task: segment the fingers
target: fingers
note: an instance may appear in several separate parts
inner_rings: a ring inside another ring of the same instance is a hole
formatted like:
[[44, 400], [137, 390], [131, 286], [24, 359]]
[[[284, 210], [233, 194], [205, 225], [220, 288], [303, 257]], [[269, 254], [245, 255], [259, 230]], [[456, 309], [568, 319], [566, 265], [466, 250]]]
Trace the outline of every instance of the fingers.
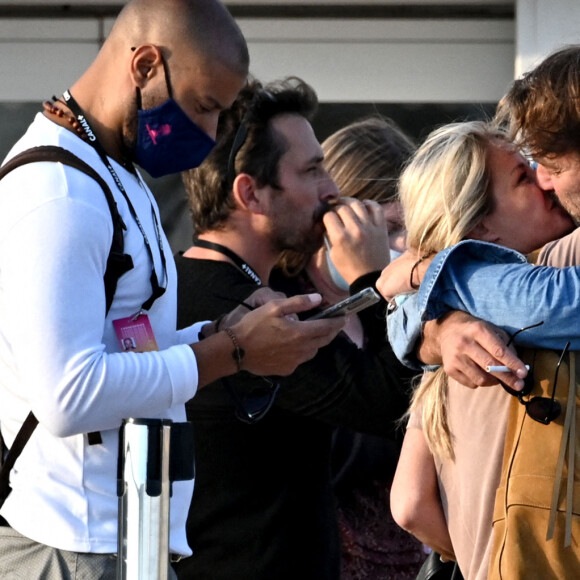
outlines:
[[371, 200], [367, 200], [361, 201], [350, 198], [343, 198], [350, 200], [346, 203], [342, 202], [334, 207], [332, 211], [325, 213], [323, 220], [326, 227], [335, 228], [342, 227], [349, 230], [355, 227], [359, 227], [363, 224], [370, 224], [378, 227], [382, 227], [386, 228], [386, 221], [380, 204]]
[[493, 372], [488, 374], [507, 383], [516, 388], [521, 383], [520, 388], [523, 388], [523, 380], [527, 375], [528, 371], [526, 366], [518, 357], [514, 350], [507, 346], [507, 337], [506, 333], [490, 324], [486, 323], [482, 323], [476, 329], [477, 333], [475, 338], [480, 349], [481, 353], [477, 360], [480, 366], [487, 372], [487, 368], [491, 366], [506, 366], [511, 372]]
[[[524, 364], [506, 344], [506, 336], [504, 332], [490, 324], [473, 318], [465, 313], [453, 313], [441, 322], [439, 340], [444, 368], [447, 374], [462, 384], [472, 388], [497, 384], [499, 380], [516, 390], [521, 390], [524, 385], [523, 379], [527, 374], [527, 370]], [[490, 373], [486, 371], [486, 367], [499, 365], [508, 367], [512, 372], [496, 372]]]
[[276, 305], [280, 312], [280, 316], [286, 316], [310, 310], [320, 305], [322, 298], [320, 294], [316, 293], [312, 293], [310, 294], [298, 295], [282, 300], [276, 302]]
[[[484, 339], [485, 343], [484, 348], [486, 355], [482, 360], [482, 367], [487, 375], [497, 382], [499, 380], [515, 390], [520, 390], [524, 388], [524, 383], [523, 379], [527, 376], [528, 370], [524, 363], [517, 356], [514, 352], [507, 347], [505, 341], [497, 339], [497, 335], [489, 334]], [[486, 370], [493, 366], [505, 367], [510, 370], [505, 372], [497, 370], [490, 372]]]
[[384, 227], [388, 229], [388, 224], [382, 206], [377, 202], [370, 200], [364, 200], [363, 203], [366, 209], [367, 213], [371, 219], [372, 223], [377, 226]]
[[484, 370], [485, 366], [476, 362], [478, 360], [487, 360], [485, 357], [485, 351], [482, 351], [479, 356], [475, 354], [473, 348], [467, 348], [464, 355], [454, 358], [444, 357], [444, 361], [443, 366], [446, 373], [461, 384], [470, 388], [498, 385], [498, 379]]
[[216, 331], [218, 326], [221, 328], [234, 325], [242, 319], [248, 312], [258, 308], [274, 300], [279, 300], [287, 297], [282, 293], [275, 291], [268, 287], [261, 287], [254, 292], [238, 306], [222, 317], [221, 321], [216, 321], [203, 332], [204, 336], [209, 336]]
[[373, 223], [380, 222], [384, 215], [379, 204], [377, 202], [370, 200], [355, 200], [355, 202], [348, 205], [341, 206], [337, 206], [335, 212], [346, 224], [350, 221], [356, 219], [362, 222], [369, 221], [369, 220]]
[[[333, 318], [303, 321], [299, 322], [300, 326], [305, 326], [301, 330], [308, 338], [313, 339], [321, 338], [317, 348], [326, 344], [343, 328], [345, 321], [345, 317], [335, 317]], [[305, 295], [298, 295], [278, 302], [276, 306], [279, 310], [281, 316], [288, 320], [299, 321], [295, 315], [300, 312], [308, 311], [320, 304], [321, 298], [320, 294], [314, 293]], [[330, 321], [330, 324], [325, 323]]]
[[467, 359], [461, 368], [457, 368], [448, 370], [448, 367], [444, 365], [446, 372], [456, 380], [463, 385], [472, 388], [498, 385], [500, 381], [514, 390], [519, 391], [523, 389], [524, 385], [524, 381], [516, 374], [512, 372], [498, 372], [490, 373], [485, 371], [485, 366], [482, 367], [476, 364], [471, 360]]
[[319, 294], [297, 296], [281, 300], [275, 300], [247, 314], [234, 328], [238, 341], [245, 352], [244, 369], [256, 374], [284, 376], [293, 372], [297, 366], [315, 356], [319, 348], [331, 342], [344, 325], [344, 317], [313, 321], [302, 322], [288, 318], [298, 313], [312, 308], [320, 304], [321, 298]]
[[263, 305], [273, 300], [278, 299], [282, 299], [286, 297], [282, 292], [275, 291], [268, 287], [261, 287], [251, 294], [244, 302], [254, 307], [258, 307]]
[[359, 277], [369, 272], [382, 269], [389, 262], [390, 256], [388, 242], [388, 233], [384, 216], [379, 205], [374, 202], [367, 204], [357, 201], [346, 205], [341, 205], [326, 214], [323, 219], [330, 245], [330, 258], [344, 279], [350, 284]]

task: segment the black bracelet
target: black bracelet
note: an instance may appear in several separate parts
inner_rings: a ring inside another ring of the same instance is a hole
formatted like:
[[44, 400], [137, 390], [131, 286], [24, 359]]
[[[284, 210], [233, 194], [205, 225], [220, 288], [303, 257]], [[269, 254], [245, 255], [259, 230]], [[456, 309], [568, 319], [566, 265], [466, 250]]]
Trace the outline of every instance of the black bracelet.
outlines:
[[245, 351], [241, 348], [235, 335], [233, 331], [230, 327], [226, 327], [224, 330], [231, 340], [234, 346], [234, 351], [232, 352], [232, 356], [236, 362], [238, 372], [242, 370], [242, 363], [245, 355]]
[[419, 264], [427, 258], [431, 256], [433, 252], [432, 252], [425, 254], [418, 259], [413, 265], [411, 269], [409, 282], [412, 289], [418, 289], [420, 286], [420, 278], [419, 280], [419, 284], [415, 284], [413, 281], [414, 274]]
[[219, 326], [220, 324], [226, 316], [226, 314], [221, 314], [218, 318], [211, 322], [203, 326], [199, 334], [200, 340], [207, 338], [212, 335], [206, 335], [203, 329], [209, 328], [213, 329], [212, 334], [216, 334], [220, 331]]

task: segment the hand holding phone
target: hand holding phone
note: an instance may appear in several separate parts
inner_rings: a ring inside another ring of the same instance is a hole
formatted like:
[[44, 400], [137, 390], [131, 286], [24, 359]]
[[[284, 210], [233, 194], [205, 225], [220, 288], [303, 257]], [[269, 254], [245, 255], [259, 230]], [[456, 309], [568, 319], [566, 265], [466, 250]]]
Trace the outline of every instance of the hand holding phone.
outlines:
[[343, 300], [308, 318], [307, 320], [315, 320], [325, 318], [341, 316], [358, 312], [363, 309], [379, 301], [380, 297], [376, 291], [373, 288], [369, 287]]

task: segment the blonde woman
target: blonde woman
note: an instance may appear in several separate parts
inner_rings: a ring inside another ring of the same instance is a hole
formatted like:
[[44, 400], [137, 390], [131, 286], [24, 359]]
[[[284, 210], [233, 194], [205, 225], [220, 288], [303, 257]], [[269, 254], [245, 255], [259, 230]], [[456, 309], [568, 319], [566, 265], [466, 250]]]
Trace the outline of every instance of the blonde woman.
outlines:
[[399, 175], [416, 148], [410, 138], [393, 123], [381, 117], [371, 117], [350, 124], [334, 133], [325, 140], [322, 145], [325, 156], [325, 165], [337, 185], [342, 196], [352, 197], [361, 200], [372, 200], [382, 205], [387, 224], [391, 260], [406, 249], [406, 235], [402, 211], [397, 192]]
[[[500, 388], [477, 389], [473, 391], [446, 377], [442, 370], [425, 374], [413, 397], [405, 440], [391, 493], [391, 506], [396, 522], [447, 558], [456, 559], [466, 580], [483, 580], [487, 577], [491, 540], [493, 505], [500, 476], [510, 395]], [[573, 225], [569, 216], [550, 195], [538, 188], [534, 171], [500, 131], [481, 121], [444, 126], [430, 134], [403, 174], [400, 185], [400, 197], [408, 230], [407, 244], [421, 256], [428, 256], [466, 239], [491, 242], [528, 254], [570, 231]]]

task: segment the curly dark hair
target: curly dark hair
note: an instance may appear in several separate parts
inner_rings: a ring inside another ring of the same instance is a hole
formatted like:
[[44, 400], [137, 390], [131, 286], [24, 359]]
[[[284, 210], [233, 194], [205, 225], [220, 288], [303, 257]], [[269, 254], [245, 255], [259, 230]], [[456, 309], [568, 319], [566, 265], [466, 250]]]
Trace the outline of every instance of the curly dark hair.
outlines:
[[200, 167], [183, 173], [195, 235], [222, 228], [235, 206], [232, 194], [232, 187], [236, 174], [246, 173], [255, 179], [259, 187], [269, 185], [278, 189], [278, 167], [280, 159], [287, 149], [287, 144], [281, 135], [273, 130], [270, 122], [274, 116], [288, 113], [300, 115], [311, 121], [318, 107], [317, 95], [309, 85], [297, 77], [289, 77], [264, 85], [254, 79], [249, 79], [230, 109], [221, 114], [217, 132], [217, 145]]
[[499, 124], [506, 125], [511, 138], [534, 157], [542, 158], [576, 151], [580, 152], [580, 45], [570, 45], [553, 53], [532, 70], [514, 82], [508, 92], [499, 103], [495, 120]]

